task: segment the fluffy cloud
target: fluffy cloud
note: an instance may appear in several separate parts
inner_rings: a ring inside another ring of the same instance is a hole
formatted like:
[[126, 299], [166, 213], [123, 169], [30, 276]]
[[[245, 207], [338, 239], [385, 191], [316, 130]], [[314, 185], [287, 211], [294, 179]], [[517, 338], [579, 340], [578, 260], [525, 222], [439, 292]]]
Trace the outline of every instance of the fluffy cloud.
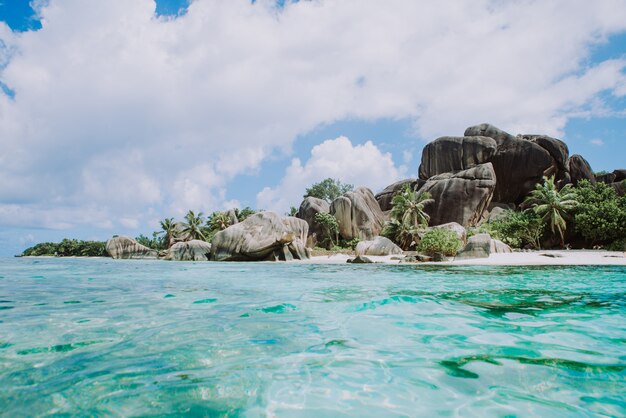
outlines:
[[[187, 207], [205, 210], [221, 207], [238, 175], [255, 173], [266, 158], [288, 155], [293, 139], [321, 124], [345, 119], [412, 118], [417, 136], [428, 138], [461, 131], [468, 125], [488, 120], [514, 132], [540, 131], [558, 135], [571, 115], [594, 114], [601, 93], [625, 94], [624, 58], [592, 64], [588, 59], [591, 47], [626, 29], [626, 6], [622, 0], [566, 0], [504, 2], [489, 0], [440, 2], [337, 0], [298, 2], [279, 10], [270, 2], [195, 0], [185, 14], [175, 19], [155, 17], [153, 0], [53, 0], [37, 3], [42, 20], [42, 30], [15, 34], [0, 22], [0, 79], [16, 96], [0, 95], [0, 224], [58, 227], [80, 223], [110, 225], [103, 219], [121, 219], [121, 225], [133, 226]], [[275, 189], [265, 189], [259, 196], [259, 203], [284, 206]], [[318, 158], [313, 155], [303, 167], [293, 164], [287, 169], [310, 175]]]
[[348, 138], [340, 137], [333, 140], [327, 140], [312, 148], [310, 159], [303, 165], [299, 159], [293, 159], [280, 184], [273, 188], [265, 187], [257, 196], [257, 206], [264, 209], [285, 212], [290, 206], [299, 204], [306, 187], [329, 177], [357, 186], [367, 186], [376, 191], [397, 180], [404, 174], [396, 168], [390, 154], [381, 152], [371, 141], [361, 145], [354, 146]]

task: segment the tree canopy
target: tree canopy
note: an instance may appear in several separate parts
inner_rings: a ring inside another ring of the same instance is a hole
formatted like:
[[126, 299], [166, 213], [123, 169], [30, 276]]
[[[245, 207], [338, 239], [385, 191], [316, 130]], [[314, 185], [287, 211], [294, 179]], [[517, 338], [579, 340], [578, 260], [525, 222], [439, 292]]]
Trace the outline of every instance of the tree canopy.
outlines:
[[342, 183], [339, 179], [326, 178], [320, 182], [312, 185], [311, 187], [307, 188], [303, 197], [314, 197], [325, 200], [329, 203], [346, 193], [353, 190], [354, 186], [352, 184]]

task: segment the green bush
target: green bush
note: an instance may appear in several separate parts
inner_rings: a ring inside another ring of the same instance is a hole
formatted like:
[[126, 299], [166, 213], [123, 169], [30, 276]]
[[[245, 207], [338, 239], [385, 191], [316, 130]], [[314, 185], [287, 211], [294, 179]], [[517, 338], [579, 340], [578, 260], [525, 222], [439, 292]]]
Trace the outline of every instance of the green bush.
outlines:
[[339, 226], [337, 221], [335, 217], [329, 213], [322, 212], [315, 214], [315, 222], [319, 224], [324, 229], [324, 233], [321, 239], [320, 244], [326, 248], [329, 249], [339, 244]]
[[517, 212], [512, 210], [507, 210], [502, 217], [496, 220], [485, 223], [481, 226], [478, 232], [485, 232], [490, 234], [493, 238], [497, 239], [514, 248], [522, 248], [528, 246], [536, 249], [540, 249], [540, 241], [545, 230], [545, 226], [541, 220], [541, 218], [532, 211]]
[[575, 229], [589, 244], [606, 244], [626, 237], [626, 197], [619, 197], [611, 186], [603, 183], [598, 183], [594, 185], [585, 180], [578, 183], [575, 189], [578, 196], [579, 204], [574, 219]]
[[22, 256], [69, 256], [86, 257], [107, 256], [106, 249], [106, 242], [96, 241], [86, 241], [71, 239], [64, 239], [59, 243], [48, 242], [40, 243], [23, 251]]
[[329, 203], [346, 193], [353, 190], [354, 186], [350, 184], [345, 184], [337, 179], [327, 178], [320, 182], [313, 184], [311, 187], [307, 188], [303, 197], [305, 198], [310, 196], [325, 200]]
[[436, 253], [440, 253], [446, 256], [454, 256], [461, 247], [462, 243], [455, 232], [444, 228], [433, 228], [426, 232], [422, 237], [417, 247], [417, 250], [422, 253], [429, 255], [433, 255]]
[[606, 246], [606, 250], [613, 251], [626, 251], [626, 238], [625, 238], [614, 241]]

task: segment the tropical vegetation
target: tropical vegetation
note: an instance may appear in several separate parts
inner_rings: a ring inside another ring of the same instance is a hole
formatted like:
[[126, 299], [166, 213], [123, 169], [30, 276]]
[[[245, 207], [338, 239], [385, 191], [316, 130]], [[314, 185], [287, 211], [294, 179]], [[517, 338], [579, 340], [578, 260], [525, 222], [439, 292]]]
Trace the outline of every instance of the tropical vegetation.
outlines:
[[326, 178], [320, 182], [314, 184], [305, 190], [304, 198], [311, 197], [315, 197], [326, 201], [330, 203], [337, 198], [348, 192], [353, 190], [354, 186], [351, 184], [342, 183], [339, 179]]
[[40, 243], [23, 251], [22, 256], [65, 256], [90, 257], [107, 256], [106, 247], [106, 242], [96, 241], [86, 241], [67, 238], [58, 243], [48, 242]]
[[408, 186], [392, 198], [392, 209], [390, 215], [390, 221], [385, 224], [382, 234], [397, 243], [400, 247], [406, 250], [415, 246], [420, 241], [420, 234], [427, 228], [430, 217], [425, 211], [425, 206], [434, 202], [429, 193], [418, 193], [409, 186]]
[[446, 256], [454, 256], [462, 246], [462, 242], [454, 231], [444, 228], [432, 228], [423, 234], [419, 243], [417, 246], [417, 250], [421, 253], [432, 256], [439, 254]]
[[578, 204], [577, 199], [578, 195], [571, 184], [567, 184], [563, 188], [559, 190], [556, 185], [553, 177], [548, 178], [544, 177], [544, 181], [536, 185], [534, 190], [530, 193], [524, 201], [524, 206], [529, 207], [534, 213], [540, 217], [543, 224], [549, 228], [553, 235], [559, 234], [561, 246], [564, 246], [565, 233], [567, 226], [567, 221], [571, 219], [572, 215]]

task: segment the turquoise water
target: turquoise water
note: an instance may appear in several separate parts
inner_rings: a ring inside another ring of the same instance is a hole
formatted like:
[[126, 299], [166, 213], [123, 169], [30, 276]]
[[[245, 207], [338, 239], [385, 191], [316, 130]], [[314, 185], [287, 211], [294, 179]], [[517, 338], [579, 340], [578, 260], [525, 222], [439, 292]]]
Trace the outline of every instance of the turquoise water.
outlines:
[[322, 265], [251, 263], [193, 263], [96, 259], [0, 259], [0, 415], [9, 417], [46, 415], [67, 416], [144, 416], [148, 415], [321, 417], [326, 416], [382, 417], [387, 416], [623, 416], [626, 412], [626, 267], [428, 267], [377, 265]]

